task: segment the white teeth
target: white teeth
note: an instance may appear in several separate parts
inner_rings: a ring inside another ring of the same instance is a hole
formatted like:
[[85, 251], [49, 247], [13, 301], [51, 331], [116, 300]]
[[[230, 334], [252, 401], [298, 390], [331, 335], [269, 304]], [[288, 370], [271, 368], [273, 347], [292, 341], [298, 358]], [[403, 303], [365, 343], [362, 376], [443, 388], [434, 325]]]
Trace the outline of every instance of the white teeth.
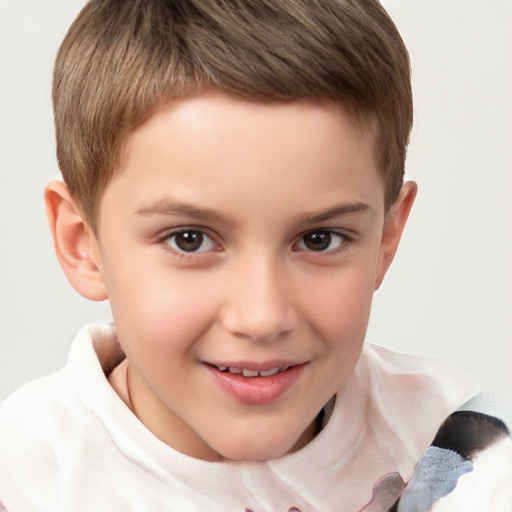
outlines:
[[259, 371], [260, 375], [265, 377], [274, 375], [278, 373], [279, 372], [279, 368], [274, 368], [269, 370], [263, 371]]
[[248, 370], [244, 369], [242, 372], [245, 378], [246, 377], [256, 377], [260, 374], [259, 373], [258, 371]]
[[241, 374], [245, 377], [251, 378], [252, 377], [259, 377], [257, 376], [267, 377], [275, 375], [281, 371], [285, 371], [292, 365], [287, 365], [281, 368], [277, 367], [267, 370], [262, 370], [262, 371], [243, 369], [235, 367], [227, 367], [223, 365], [216, 366], [219, 371], [223, 372], [227, 371], [233, 374]]

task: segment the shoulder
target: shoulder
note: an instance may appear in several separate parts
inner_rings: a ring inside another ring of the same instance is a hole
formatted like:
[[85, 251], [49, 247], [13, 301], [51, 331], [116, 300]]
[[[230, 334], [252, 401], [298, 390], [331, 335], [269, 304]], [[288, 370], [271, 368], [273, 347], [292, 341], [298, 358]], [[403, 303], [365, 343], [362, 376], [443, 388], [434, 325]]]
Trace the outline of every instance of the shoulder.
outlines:
[[53, 415], [49, 411], [63, 407], [67, 407], [73, 396], [68, 375], [67, 367], [53, 374], [40, 378], [26, 384], [8, 396], [0, 405], [0, 416], [1, 420], [0, 427], [4, 431], [10, 426], [18, 422], [32, 424], [35, 422], [27, 420]]
[[400, 353], [378, 346], [366, 343], [360, 361], [360, 370], [368, 374], [369, 385], [375, 398], [396, 414], [406, 412], [410, 418], [410, 406], [414, 404], [414, 416], [432, 415], [436, 430], [445, 418], [451, 413], [459, 408], [479, 392], [478, 382], [469, 374], [455, 365], [438, 359]]
[[[470, 375], [455, 366], [435, 359], [402, 354], [367, 343], [352, 374], [338, 394], [337, 406], [342, 415], [346, 416], [346, 410], [364, 409], [364, 419], [361, 423], [364, 430], [363, 449], [369, 454], [369, 461], [384, 461], [377, 474], [375, 480], [386, 473], [397, 472], [407, 481], [412, 477], [415, 465], [423, 453], [427, 449], [444, 419], [459, 408], [478, 392], [478, 384]], [[352, 396], [359, 396], [355, 404]], [[353, 404], [350, 409], [345, 403]]]
[[75, 424], [78, 418], [74, 394], [67, 375], [68, 370], [64, 369], [50, 376], [39, 379], [24, 386], [6, 398], [0, 406], [0, 494], [8, 507], [11, 502], [17, 503], [19, 499], [25, 508], [30, 511], [34, 505], [30, 500], [33, 494], [39, 499], [49, 493], [55, 492], [56, 487], [53, 483], [60, 471], [60, 461], [63, 455], [69, 448], [70, 432], [75, 429]]
[[102, 400], [110, 391], [100, 359], [99, 355], [103, 355], [104, 359], [117, 357], [117, 353], [112, 354], [100, 345], [98, 355], [95, 350], [100, 341], [113, 331], [110, 326], [95, 325], [86, 327], [79, 332], [72, 345], [67, 366], [53, 374], [28, 383], [7, 397], [0, 405], [0, 460], [3, 467], [7, 455], [18, 458], [24, 450], [36, 450], [47, 445], [58, 447], [75, 442], [86, 434], [92, 422], [98, 423], [95, 412], [96, 402]]
[[79, 418], [80, 405], [69, 379], [67, 367], [55, 374], [30, 382], [6, 398], [0, 406], [0, 456], [1, 466], [15, 465], [16, 461], [24, 457], [35, 457], [38, 452], [45, 450], [45, 446], [53, 444], [57, 439], [61, 443], [65, 441], [64, 430]]
[[479, 386], [476, 380], [466, 372], [454, 365], [437, 359], [399, 353], [367, 343], [356, 368], [358, 378], [365, 380], [372, 412], [382, 428], [387, 428], [397, 434], [402, 440], [410, 439], [416, 447], [413, 451], [415, 460], [428, 446], [444, 419], [478, 393]]
[[423, 382], [436, 382], [451, 383], [450, 389], [455, 389], [457, 393], [464, 393], [470, 399], [479, 389], [477, 381], [466, 372], [454, 364], [436, 358], [402, 353], [369, 343], [365, 343], [361, 358], [372, 370], [400, 379], [411, 377], [419, 379]]
[[[91, 477], [90, 472], [96, 462], [108, 456], [106, 447], [113, 451], [111, 437], [97, 412], [100, 407], [109, 410], [115, 393], [109, 386], [101, 362], [94, 349], [94, 344], [102, 340], [98, 334], [110, 332], [109, 328], [96, 328], [80, 332], [72, 346], [68, 365], [60, 371], [27, 384], [7, 397], [0, 405], [0, 494], [8, 508], [13, 502], [22, 509], [32, 510], [35, 503], [46, 503], [51, 510], [61, 497], [62, 482]], [[81, 469], [86, 458], [90, 463], [85, 471]]]

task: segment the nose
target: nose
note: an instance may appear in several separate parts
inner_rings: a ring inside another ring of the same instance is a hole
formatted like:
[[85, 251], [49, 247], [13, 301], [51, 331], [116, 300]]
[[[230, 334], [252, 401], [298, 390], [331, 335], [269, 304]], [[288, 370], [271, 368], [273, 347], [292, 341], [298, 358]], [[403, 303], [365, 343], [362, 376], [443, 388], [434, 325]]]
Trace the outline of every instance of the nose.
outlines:
[[293, 295], [292, 278], [283, 266], [272, 262], [270, 258], [253, 258], [251, 263], [240, 264], [238, 270], [231, 269], [229, 280], [230, 284], [228, 295], [221, 313], [221, 320], [225, 328], [234, 335], [252, 339], [256, 341], [266, 341], [276, 339], [292, 331], [297, 323], [297, 313], [294, 303]]

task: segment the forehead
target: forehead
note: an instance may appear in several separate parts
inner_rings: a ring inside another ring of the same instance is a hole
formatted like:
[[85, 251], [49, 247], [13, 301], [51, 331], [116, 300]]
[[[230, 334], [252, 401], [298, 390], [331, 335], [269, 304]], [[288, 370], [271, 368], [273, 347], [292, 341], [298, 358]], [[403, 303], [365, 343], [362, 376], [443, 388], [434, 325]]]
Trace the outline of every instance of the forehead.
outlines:
[[[243, 198], [247, 205], [271, 207], [273, 201], [296, 196], [307, 198], [312, 210], [323, 205], [315, 203], [345, 200], [349, 202], [371, 201], [377, 206], [383, 198], [383, 186], [376, 162], [373, 129], [365, 130], [363, 124], [355, 122], [339, 104], [302, 102], [278, 103], [261, 103], [237, 99], [221, 93], [209, 93], [164, 105], [128, 138], [120, 173], [114, 177], [105, 192], [105, 198], [109, 197], [112, 189], [134, 201], [133, 207], [139, 209], [157, 201], [165, 200], [168, 194], [179, 200], [194, 203], [198, 199], [208, 207], [215, 208], [229, 197]], [[345, 191], [345, 197], [339, 197], [341, 189]]]

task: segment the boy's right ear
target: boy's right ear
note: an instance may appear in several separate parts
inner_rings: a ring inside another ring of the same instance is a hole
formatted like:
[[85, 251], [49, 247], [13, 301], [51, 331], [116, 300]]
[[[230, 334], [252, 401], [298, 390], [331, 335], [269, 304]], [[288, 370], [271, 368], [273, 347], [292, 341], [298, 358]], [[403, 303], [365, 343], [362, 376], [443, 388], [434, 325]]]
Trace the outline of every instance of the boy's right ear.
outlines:
[[60, 264], [67, 278], [76, 291], [90, 300], [100, 301], [108, 298], [103, 275], [99, 246], [95, 234], [82, 215], [76, 203], [71, 196], [65, 183], [61, 181], [52, 181], [45, 187], [45, 199], [47, 216], [53, 239], [55, 251]]

